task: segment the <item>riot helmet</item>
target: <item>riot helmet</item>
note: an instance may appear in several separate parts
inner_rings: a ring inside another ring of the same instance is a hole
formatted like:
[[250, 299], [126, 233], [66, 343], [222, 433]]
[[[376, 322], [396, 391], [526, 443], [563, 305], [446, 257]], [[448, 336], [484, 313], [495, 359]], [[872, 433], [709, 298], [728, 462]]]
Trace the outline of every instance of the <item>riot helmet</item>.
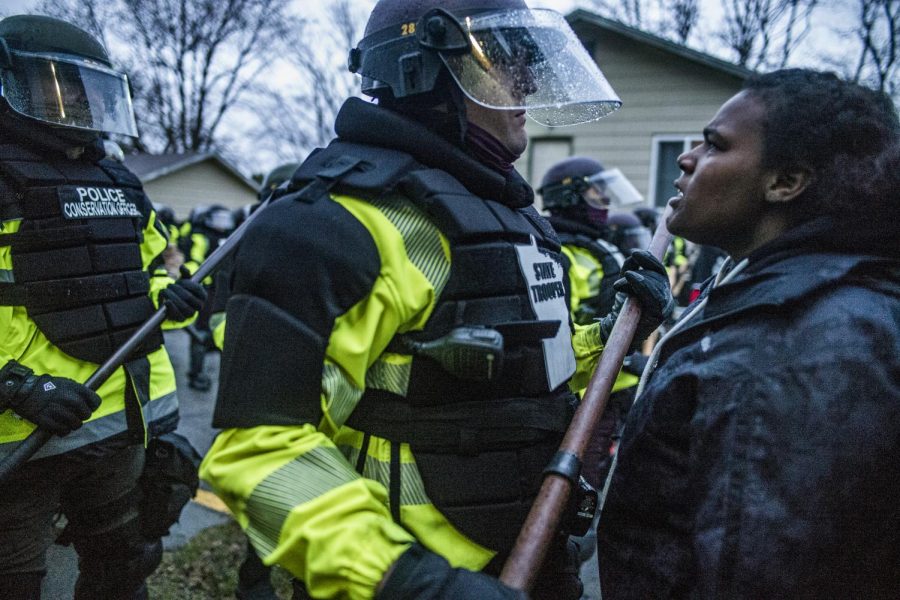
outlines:
[[229, 233], [235, 229], [236, 224], [235, 217], [232, 211], [221, 205], [212, 205], [199, 217], [203, 227], [218, 233]]
[[592, 158], [577, 156], [568, 158], [556, 164], [545, 174], [539, 190], [543, 197], [545, 207], [549, 209], [563, 208], [584, 202], [598, 209], [607, 209], [610, 205], [617, 208], [639, 203], [644, 199], [618, 168], [607, 169], [600, 163]]
[[647, 207], [645, 207], [636, 209], [633, 211], [635, 215], [641, 222], [644, 226], [648, 228], [651, 232], [655, 232], [657, 226], [659, 215], [656, 209]]
[[161, 203], [153, 202], [152, 205], [155, 212], [160, 223], [169, 226], [176, 225], [177, 222], [174, 211], [170, 206]]
[[619, 107], [622, 103], [561, 14], [551, 10], [530, 8], [521, 0], [379, 0], [372, 12], [362, 40], [350, 53], [349, 69], [362, 76], [362, 92], [373, 97], [400, 99], [434, 92], [447, 72], [455, 84], [470, 100], [487, 108], [505, 110], [524, 110], [535, 121], [548, 126], [571, 125], [601, 118]]
[[639, 219], [632, 213], [624, 212], [618, 212], [609, 215], [606, 222], [609, 237], [608, 241], [616, 246], [625, 256], [638, 249], [645, 249], [649, 246], [652, 235], [649, 229], [643, 225]]
[[280, 165], [269, 171], [263, 180], [260, 188], [259, 195], [260, 200], [264, 200], [279, 186], [290, 179], [299, 167], [299, 163], [293, 162], [289, 162]]
[[567, 158], [551, 167], [543, 177], [538, 191], [542, 197], [544, 207], [550, 211], [564, 209], [586, 203], [597, 209], [605, 209], [609, 206], [610, 200], [606, 193], [606, 185], [600, 175], [605, 169], [599, 161], [588, 157], [580, 156]]
[[54, 18], [34, 15], [17, 15], [0, 20], [0, 97], [12, 113], [43, 125], [77, 131], [138, 136], [126, 75], [113, 68], [106, 50], [94, 37], [76, 26]]

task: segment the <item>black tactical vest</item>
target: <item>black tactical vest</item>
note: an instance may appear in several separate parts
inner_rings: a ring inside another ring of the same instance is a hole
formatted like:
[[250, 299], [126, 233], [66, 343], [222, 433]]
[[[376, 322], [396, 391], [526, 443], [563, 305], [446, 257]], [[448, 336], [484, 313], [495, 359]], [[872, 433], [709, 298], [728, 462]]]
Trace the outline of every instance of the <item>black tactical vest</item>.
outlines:
[[562, 245], [578, 247], [590, 252], [593, 257], [598, 260], [603, 270], [603, 275], [600, 285], [599, 293], [592, 297], [582, 300], [577, 320], [581, 324], [588, 324], [594, 320], [606, 316], [612, 309], [615, 302], [616, 292], [612, 285], [620, 277], [622, 262], [624, 258], [619, 251], [611, 244], [600, 239], [592, 239], [585, 235], [560, 230], [557, 226], [557, 232]]
[[[523, 247], [534, 246], [536, 255], [546, 258], [527, 268], [561, 269], [560, 246], [552, 229], [532, 207], [518, 209], [475, 196], [446, 171], [424, 167], [405, 153], [339, 141], [309, 158], [295, 175], [294, 182], [309, 181], [351, 158], [361, 160], [366, 167], [335, 178], [323, 178], [332, 192], [383, 202], [393, 194], [405, 197], [425, 212], [450, 242], [451, 268], [449, 279], [424, 330], [399, 337], [415, 341], [435, 340], [459, 326], [490, 327], [503, 333], [504, 341], [503, 369], [489, 383], [472, 381], [451, 374], [427, 356], [414, 356], [405, 397], [369, 386], [346, 424], [368, 434], [410, 444], [430, 499], [452, 523], [470, 538], [504, 555], [512, 546], [542, 479], [541, 474], [556, 450], [576, 403], [566, 384], [569, 374], [551, 390], [545, 360], [545, 343], [565, 327], [566, 352], [571, 353], [567, 308], [559, 320], [539, 320], [534, 303], [556, 295], [565, 301], [561, 284], [527, 280], [520, 256]], [[392, 509], [399, 505], [399, 467], [391, 478]], [[396, 337], [388, 349], [403, 346]], [[321, 184], [318, 191], [305, 191], [306, 197], [322, 192]]]
[[[101, 363], [128, 339], [156, 311], [149, 297], [149, 276], [142, 266], [141, 250], [142, 230], [150, 211], [150, 205], [137, 178], [121, 164], [105, 159], [96, 162], [68, 159], [58, 154], [40, 153], [19, 144], [0, 143], [0, 213], [4, 219], [22, 218], [19, 232], [0, 237], [0, 242], [11, 247], [13, 281], [0, 284], [0, 304], [24, 306], [29, 316], [48, 339], [63, 352], [85, 361]], [[143, 356], [161, 346], [162, 335], [157, 330], [130, 358]]]

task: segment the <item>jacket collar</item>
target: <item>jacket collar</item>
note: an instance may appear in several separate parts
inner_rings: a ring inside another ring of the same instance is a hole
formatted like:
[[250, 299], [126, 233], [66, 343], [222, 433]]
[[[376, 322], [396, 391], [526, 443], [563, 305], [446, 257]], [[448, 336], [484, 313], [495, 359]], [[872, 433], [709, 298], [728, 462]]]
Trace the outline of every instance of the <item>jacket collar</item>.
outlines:
[[423, 165], [448, 172], [474, 194], [482, 198], [495, 200], [513, 208], [523, 208], [531, 205], [534, 198], [532, 188], [515, 169], [506, 176], [487, 167], [426, 127], [397, 113], [358, 98], [350, 98], [342, 105], [335, 122], [335, 131], [341, 140], [398, 150], [409, 154]]
[[873, 275], [877, 278], [891, 280], [889, 284], [899, 288], [900, 261], [880, 256], [832, 252], [810, 253], [779, 253], [755, 264], [751, 262], [746, 269], [731, 281], [709, 290], [709, 300], [703, 312], [703, 321], [761, 306], [781, 307], [801, 300], [820, 290], [833, 287], [835, 283], [858, 274]]

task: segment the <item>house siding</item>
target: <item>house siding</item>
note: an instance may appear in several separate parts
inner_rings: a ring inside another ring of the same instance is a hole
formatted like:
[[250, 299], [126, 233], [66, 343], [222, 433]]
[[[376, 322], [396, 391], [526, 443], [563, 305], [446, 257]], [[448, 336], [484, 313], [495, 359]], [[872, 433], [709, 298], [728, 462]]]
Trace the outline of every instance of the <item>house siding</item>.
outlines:
[[[529, 122], [528, 131], [531, 138], [572, 137], [573, 154], [593, 156], [609, 167], [618, 167], [649, 202], [653, 136], [675, 134], [698, 135], [721, 105], [739, 90], [742, 82], [740, 77], [639, 42], [623, 35], [594, 26], [582, 26], [575, 29], [587, 47], [594, 50], [593, 56], [624, 104], [620, 109], [599, 121], [571, 127], [548, 128]], [[535, 187], [545, 173], [533, 172], [529, 164], [529, 156], [527, 152], [516, 165]]]
[[243, 182], [216, 164], [215, 160], [209, 159], [159, 177], [144, 184], [144, 189], [152, 201], [167, 205], [173, 209], [178, 219], [182, 220], [188, 217], [192, 208], [198, 205], [218, 204], [234, 209], [257, 201], [256, 193]]

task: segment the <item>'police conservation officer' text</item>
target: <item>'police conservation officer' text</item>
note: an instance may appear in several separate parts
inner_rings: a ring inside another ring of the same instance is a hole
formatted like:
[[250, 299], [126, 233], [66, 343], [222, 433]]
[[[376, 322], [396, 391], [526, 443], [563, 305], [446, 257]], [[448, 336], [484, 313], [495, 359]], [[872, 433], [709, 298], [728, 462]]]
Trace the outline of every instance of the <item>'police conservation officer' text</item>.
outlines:
[[140, 218], [141, 214], [136, 204], [128, 199], [125, 190], [118, 188], [93, 187], [73, 186], [60, 189], [59, 193], [61, 210], [65, 218], [70, 219], [99, 218]]

